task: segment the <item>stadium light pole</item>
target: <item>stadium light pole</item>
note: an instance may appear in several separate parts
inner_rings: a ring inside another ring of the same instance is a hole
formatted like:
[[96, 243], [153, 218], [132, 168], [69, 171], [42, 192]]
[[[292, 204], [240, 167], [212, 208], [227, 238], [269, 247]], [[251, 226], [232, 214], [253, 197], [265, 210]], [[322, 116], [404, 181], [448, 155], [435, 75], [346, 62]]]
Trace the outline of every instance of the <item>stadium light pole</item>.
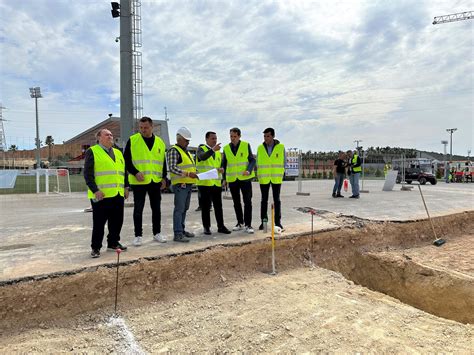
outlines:
[[444, 177], [446, 182], [448, 182], [449, 170], [447, 159], [446, 153], [447, 155], [447, 147], [448, 141], [446, 140], [442, 140], [441, 143], [444, 147], [444, 169], [445, 175]]
[[36, 124], [36, 155], [37, 169], [41, 169], [40, 145], [39, 130], [38, 108], [38, 98], [42, 98], [42, 93], [41, 95], [40, 87], [31, 87], [33, 88], [29, 88], [30, 92], [30, 96], [35, 99]]
[[451, 129], [446, 129], [446, 131], [450, 133], [450, 159], [452, 162], [452, 136], [455, 131], [457, 131], [457, 128], [449, 128]]

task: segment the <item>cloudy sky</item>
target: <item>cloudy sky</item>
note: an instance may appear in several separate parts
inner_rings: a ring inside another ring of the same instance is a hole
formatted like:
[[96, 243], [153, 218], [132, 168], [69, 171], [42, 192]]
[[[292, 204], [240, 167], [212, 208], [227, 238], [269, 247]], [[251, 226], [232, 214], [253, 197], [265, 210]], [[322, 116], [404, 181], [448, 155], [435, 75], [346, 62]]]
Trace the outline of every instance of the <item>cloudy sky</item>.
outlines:
[[[361, 1], [348, 0], [292, 1], [142, 0], [144, 114], [156, 119], [163, 119], [165, 105], [170, 119], [170, 137], [181, 126], [187, 126], [193, 132], [193, 144], [201, 143], [206, 130], [215, 130], [224, 144], [228, 142], [228, 129], [236, 125], [242, 129], [244, 139], [256, 147], [262, 140], [262, 130], [270, 125], [276, 129], [277, 136], [286, 146], [316, 151], [347, 149], [354, 146], [353, 140], [363, 140], [362, 146], [396, 146], [442, 152], [441, 140], [450, 138], [445, 128], [459, 128], [453, 137], [453, 153], [466, 155], [473, 144], [474, 97], [473, 60], [474, 19], [432, 26], [434, 16], [474, 10], [474, 1], [409, 0]], [[119, 44], [114, 41], [119, 34], [119, 20], [110, 16], [110, 1], [88, 0], [0, 0], [0, 101], [6, 109], [3, 114], [7, 143], [23, 146], [34, 143], [35, 127], [34, 101], [29, 97], [28, 87], [40, 85], [44, 97], [39, 100], [41, 139], [51, 134], [58, 144], [105, 119], [110, 112], [119, 117]]]

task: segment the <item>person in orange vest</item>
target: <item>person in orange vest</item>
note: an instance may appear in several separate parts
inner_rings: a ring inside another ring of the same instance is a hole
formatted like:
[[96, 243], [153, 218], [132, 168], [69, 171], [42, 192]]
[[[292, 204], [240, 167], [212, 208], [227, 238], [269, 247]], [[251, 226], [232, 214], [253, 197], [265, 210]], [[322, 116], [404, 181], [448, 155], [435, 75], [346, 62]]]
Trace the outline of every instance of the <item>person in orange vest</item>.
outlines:
[[186, 213], [189, 209], [192, 190], [192, 186], [197, 182], [196, 166], [193, 157], [187, 149], [191, 138], [191, 132], [185, 127], [181, 127], [177, 132], [176, 137], [177, 143], [169, 149], [166, 156], [168, 169], [170, 173], [172, 186], [173, 186], [174, 198], [173, 224], [174, 242], [189, 242], [189, 238], [195, 237], [193, 233], [185, 230]]
[[98, 143], [87, 150], [85, 154], [84, 171], [84, 178], [88, 188], [88, 197], [91, 201], [92, 207], [93, 225], [91, 243], [91, 258], [99, 258], [104, 235], [104, 228], [106, 223], [108, 224], [107, 249], [113, 251], [120, 249], [125, 252], [128, 248], [120, 243], [120, 233], [122, 228], [124, 215], [124, 199], [128, 199], [128, 182], [125, 170], [125, 162], [122, 153], [119, 149], [113, 148], [114, 142], [112, 133], [106, 129], [101, 129], [96, 135]]

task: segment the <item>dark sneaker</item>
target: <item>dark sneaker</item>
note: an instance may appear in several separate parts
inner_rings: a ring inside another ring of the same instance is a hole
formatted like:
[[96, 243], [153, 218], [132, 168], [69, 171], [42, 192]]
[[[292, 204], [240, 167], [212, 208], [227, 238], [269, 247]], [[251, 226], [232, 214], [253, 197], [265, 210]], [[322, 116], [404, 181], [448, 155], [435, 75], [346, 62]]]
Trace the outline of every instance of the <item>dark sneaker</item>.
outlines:
[[91, 258], [99, 258], [100, 256], [100, 250], [98, 249], [93, 249], [91, 252]]
[[221, 228], [218, 228], [218, 233], [227, 234], [231, 234], [231, 232], [232, 231], [228, 230], [225, 226]]
[[334, 198], [338, 197], [337, 196], [336, 193], [333, 193], [332, 196]]
[[118, 243], [114, 246], [108, 246], [107, 249], [109, 251], [115, 251], [117, 249], [121, 249], [121, 251], [126, 251], [128, 249], [127, 246], [125, 246], [119, 243]]
[[194, 234], [190, 232], [184, 231], [183, 233], [185, 237], [190, 238], [194, 238], [195, 236]]
[[204, 228], [204, 234], [207, 235], [212, 235], [212, 233], [210, 229], [211, 228]]
[[259, 228], [257, 228], [261, 231], [264, 230], [264, 225], [262, 224], [264, 223], [260, 224]]
[[353, 198], [358, 199], [361, 197], [358, 195], [353, 195], [348, 198]]
[[189, 241], [189, 239], [186, 239], [184, 235], [182, 234], [179, 234], [175, 235], [173, 240], [176, 242], [188, 243]]
[[344, 198], [344, 196], [340, 194], [337, 194], [336, 197], [339, 198]]

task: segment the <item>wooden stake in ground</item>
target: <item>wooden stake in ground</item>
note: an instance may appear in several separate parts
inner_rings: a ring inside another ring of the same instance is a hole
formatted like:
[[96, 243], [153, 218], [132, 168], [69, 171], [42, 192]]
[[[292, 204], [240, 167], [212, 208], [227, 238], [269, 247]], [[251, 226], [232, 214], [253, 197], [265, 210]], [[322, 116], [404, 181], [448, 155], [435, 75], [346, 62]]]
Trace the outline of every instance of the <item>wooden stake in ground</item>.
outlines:
[[271, 230], [272, 250], [272, 275], [276, 275], [275, 258], [275, 239], [274, 232], [275, 234], [274, 215], [274, 205], [272, 202], [271, 209]]
[[116, 270], [117, 270], [116, 274], [116, 278], [115, 297], [115, 303], [114, 314], [117, 315], [117, 309], [118, 293], [118, 289], [119, 271], [119, 259], [121, 251], [120, 247], [116, 249], [117, 257], [117, 263]]

